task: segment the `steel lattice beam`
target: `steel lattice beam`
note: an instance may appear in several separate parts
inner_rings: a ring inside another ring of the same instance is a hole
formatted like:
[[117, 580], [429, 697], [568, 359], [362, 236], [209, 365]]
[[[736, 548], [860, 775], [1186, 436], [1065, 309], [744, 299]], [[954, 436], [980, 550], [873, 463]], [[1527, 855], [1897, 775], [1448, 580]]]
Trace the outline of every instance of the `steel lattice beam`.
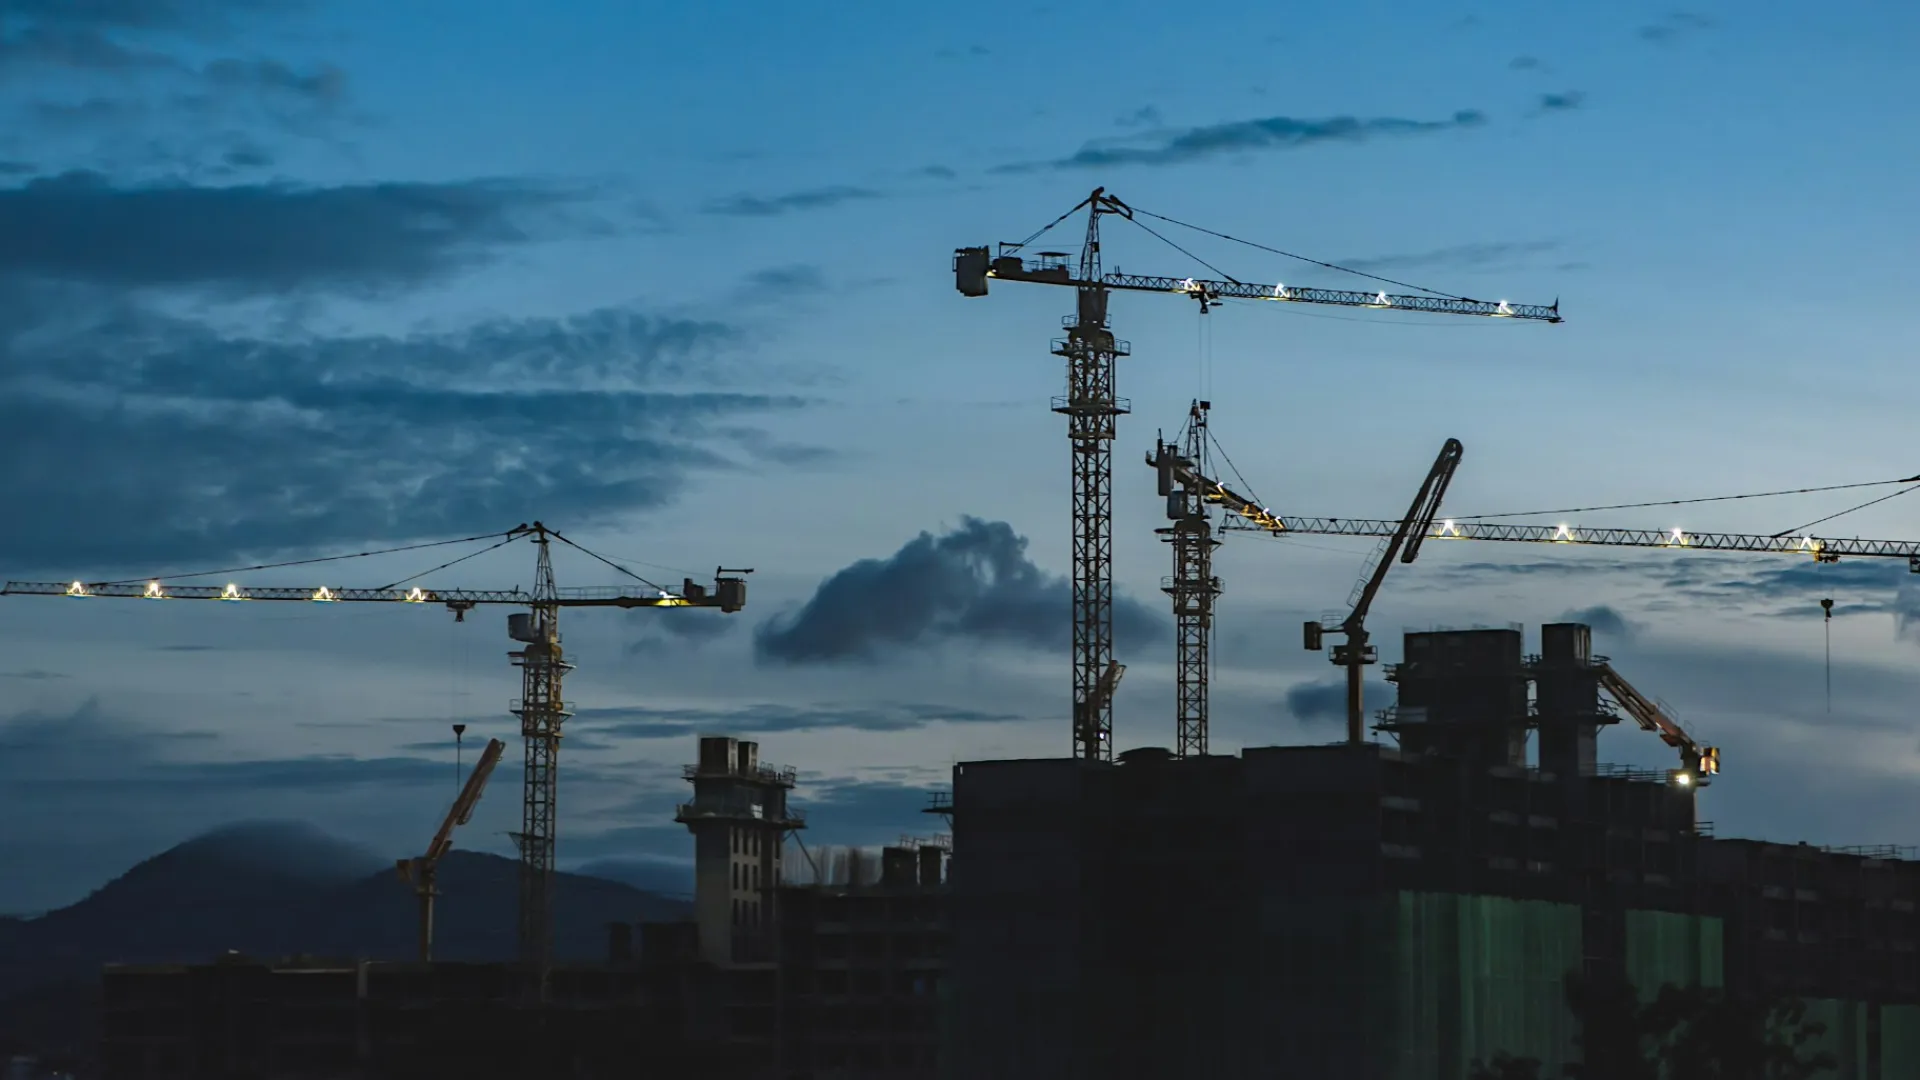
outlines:
[[558, 591], [555, 586], [547, 535], [543, 530], [534, 537], [539, 551], [532, 605], [523, 649], [511, 655], [522, 670], [522, 696], [512, 710], [520, 718], [525, 750], [522, 829], [514, 838], [520, 849], [518, 944], [520, 961], [538, 974], [543, 995], [552, 947], [552, 885], [557, 833], [557, 759], [563, 724], [570, 714], [564, 706], [563, 675], [573, 667], [564, 660], [558, 624]]
[[[1858, 539], [1837, 539], [1803, 535], [1772, 536], [1749, 534], [1579, 527], [1570, 525], [1523, 525], [1446, 521], [1437, 523], [1427, 536], [1431, 541], [1453, 539], [1713, 551], [1732, 551], [1806, 555], [1830, 561], [1842, 557], [1879, 557], [1920, 559], [1920, 542]], [[1226, 528], [1279, 534], [1369, 536], [1392, 536], [1399, 523], [1391, 520], [1280, 516], [1249, 506], [1244, 508], [1228, 505], [1245, 520], [1226, 524]], [[1227, 502], [1214, 494], [1213, 501]]]

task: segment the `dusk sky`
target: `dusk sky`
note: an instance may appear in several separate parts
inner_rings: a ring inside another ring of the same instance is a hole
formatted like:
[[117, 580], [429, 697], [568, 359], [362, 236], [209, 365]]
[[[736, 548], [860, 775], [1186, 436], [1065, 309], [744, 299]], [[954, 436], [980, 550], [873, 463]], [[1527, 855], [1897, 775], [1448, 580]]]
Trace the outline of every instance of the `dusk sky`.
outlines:
[[[1173, 743], [1172, 650], [1160, 503], [1142, 456], [1205, 395], [1218, 441], [1259, 498], [1285, 514], [1397, 517], [1447, 436], [1467, 447], [1445, 508], [1457, 516], [1737, 494], [1912, 476], [1914, 213], [1917, 6], [1871, 1], [1820, 16], [1803, 4], [1276, 4], [1217, 9], [1150, 3], [803, 4], [301, 0], [0, 0], [0, 579], [104, 580], [237, 567], [497, 532], [534, 518], [664, 584], [752, 566], [748, 609], [567, 613], [571, 721], [561, 754], [560, 865], [618, 860], [671, 873], [691, 851], [672, 815], [699, 732], [759, 738], [765, 758], [799, 768], [810, 843], [883, 842], [936, 829], [918, 810], [959, 760], [1068, 754], [1069, 464], [1055, 338], [1071, 292], [1003, 281], [983, 300], [954, 292], [952, 249], [1023, 238], [1102, 185], [1134, 206], [1284, 251], [1472, 297], [1563, 305], [1564, 325], [1233, 303], [1204, 316], [1180, 296], [1119, 295], [1120, 393], [1134, 402], [1114, 452], [1120, 747]], [[455, 792], [451, 722], [511, 747], [461, 846], [507, 854], [519, 816], [519, 746], [504, 608], [467, 617], [418, 606], [93, 602], [0, 597], [0, 912], [69, 904], [140, 859], [222, 823], [303, 819], [390, 857], [419, 853]], [[1407, 630], [1587, 618], [1618, 670], [1722, 752], [1725, 774], [1701, 799], [1719, 834], [1827, 844], [1919, 843], [1918, 582], [1903, 563], [1437, 542], [1390, 577], [1370, 623], [1387, 662]], [[1371, 541], [1235, 535], [1220, 550], [1213, 749], [1340, 739], [1335, 668], [1300, 648], [1299, 622], [1341, 608]], [[1107, 268], [1304, 285], [1375, 286], [1265, 251], [1151, 221], [1193, 256], [1109, 218]], [[1575, 523], [1775, 533], [1899, 488], [1582, 515]], [[382, 586], [484, 544], [236, 576], [243, 583]], [[424, 579], [443, 588], [531, 585], [534, 551], [518, 543]], [[1816, 528], [1830, 535], [1920, 539], [1920, 493]], [[1672, 752], [1629, 724], [1602, 737], [1604, 760], [1666, 767]], [[561, 585], [620, 585], [613, 569], [560, 548]], [[1831, 714], [1825, 703], [1820, 597], [1835, 597]], [[1080, 217], [1037, 247], [1077, 250]]]

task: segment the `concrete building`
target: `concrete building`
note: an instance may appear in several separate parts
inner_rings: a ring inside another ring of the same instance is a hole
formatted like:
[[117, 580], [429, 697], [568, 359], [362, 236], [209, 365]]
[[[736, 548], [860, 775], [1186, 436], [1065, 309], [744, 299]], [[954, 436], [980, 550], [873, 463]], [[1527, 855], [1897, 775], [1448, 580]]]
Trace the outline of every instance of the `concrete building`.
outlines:
[[[1525, 656], [1519, 629], [1407, 634], [1403, 663], [1389, 669], [1399, 700], [1381, 719], [1400, 745], [1275, 747], [1180, 761], [1156, 749], [1131, 750], [1114, 763], [1056, 760], [969, 762], [954, 770], [950, 1075], [1053, 1080], [1294, 1075], [1406, 1080], [1461, 1080], [1470, 1062], [1503, 1051], [1542, 1059], [1546, 1077], [1579, 1053], [1561, 986], [1568, 972], [1623, 976], [1645, 991], [1671, 982], [1805, 997], [1841, 1067], [1834, 1080], [1884, 1080], [1920, 1076], [1920, 970], [1915, 953], [1920, 866], [1889, 851], [1844, 851], [1716, 839], [1696, 815], [1696, 774], [1612, 769], [1596, 762], [1597, 732], [1622, 718], [1598, 693], [1618, 680], [1577, 623], [1543, 627], [1541, 654]], [[1528, 764], [1528, 732], [1539, 732], [1538, 764]]]
[[949, 1002], [944, 976], [949, 954], [944, 845], [906, 841], [880, 850], [878, 879], [870, 880], [856, 868], [842, 879], [784, 887], [780, 901], [782, 991], [789, 1035], [783, 1056], [784, 1077], [818, 1080], [933, 1080], [938, 1076], [942, 1025]]
[[763, 963], [772, 961], [776, 904], [781, 872], [783, 844], [788, 834], [805, 827], [804, 813], [788, 806], [788, 796], [795, 784], [795, 770], [760, 763], [757, 743], [721, 736], [700, 738], [698, 762], [685, 768], [684, 775], [694, 788], [692, 801], [679, 807], [675, 820], [687, 826], [695, 842], [695, 904], [702, 957], [714, 964]]
[[757, 744], [724, 736], [702, 736], [697, 763], [685, 769], [695, 795], [675, 816], [694, 836], [698, 954], [724, 974], [729, 1029], [739, 1038], [761, 1038], [768, 1076], [801, 1080], [930, 1080], [937, 1065], [940, 975], [946, 954], [945, 847], [933, 844], [901, 844], [881, 850], [877, 876], [864, 871], [857, 848], [841, 872], [812, 873], [806, 883], [789, 883], [784, 873], [789, 838], [805, 825], [805, 816], [787, 801], [795, 782], [794, 771], [760, 763]]

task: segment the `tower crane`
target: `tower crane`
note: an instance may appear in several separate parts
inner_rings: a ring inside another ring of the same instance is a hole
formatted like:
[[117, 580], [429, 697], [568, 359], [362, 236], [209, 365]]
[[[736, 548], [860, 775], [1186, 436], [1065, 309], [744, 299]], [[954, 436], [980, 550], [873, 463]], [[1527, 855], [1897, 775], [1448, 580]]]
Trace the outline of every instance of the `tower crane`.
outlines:
[[[512, 835], [520, 854], [518, 948], [521, 962], [541, 974], [540, 986], [551, 959], [551, 901], [557, 805], [557, 755], [564, 721], [570, 716], [562, 692], [562, 676], [574, 666], [563, 659], [558, 615], [562, 608], [718, 608], [725, 613], [739, 612], [745, 605], [747, 569], [717, 568], [712, 590], [686, 579], [679, 594], [663, 589], [536, 521], [501, 533], [467, 540], [497, 539], [496, 544], [433, 569], [439, 570], [519, 539], [530, 539], [537, 548], [536, 583], [532, 590], [431, 589], [399, 583], [381, 588], [171, 585], [156, 579], [87, 583], [7, 581], [0, 594], [158, 600], [353, 602], [444, 605], [460, 622], [476, 605], [510, 605], [529, 609], [508, 615], [508, 635], [524, 647], [508, 655], [522, 671], [522, 696], [512, 704], [525, 744], [522, 830]], [[599, 560], [647, 586], [645, 590], [617, 587], [559, 589], [555, 583], [549, 545], [554, 539]]]
[[[1161, 587], [1172, 599], [1176, 625], [1176, 757], [1203, 756], [1208, 753], [1210, 650], [1213, 607], [1222, 590], [1220, 579], [1212, 573], [1212, 550], [1221, 543], [1213, 534], [1208, 504], [1201, 489], [1190, 482], [1177, 482], [1170, 469], [1162, 468], [1158, 493], [1167, 499], [1167, 515], [1173, 525], [1155, 530], [1172, 547], [1174, 572]], [[1157, 440], [1156, 455], [1165, 461], [1177, 453], [1195, 469], [1206, 470], [1208, 400], [1192, 402], [1181, 447]]]
[[[1275, 536], [1316, 535], [1392, 538], [1402, 536], [1415, 543], [1427, 539], [1738, 552], [1806, 556], [1821, 564], [1838, 563], [1843, 557], [1906, 558], [1910, 573], [1920, 573], [1920, 542], [1732, 533], [1580, 527], [1569, 524], [1541, 526], [1441, 520], [1437, 523], [1424, 511], [1425, 499], [1453, 449], [1453, 465], [1458, 461], [1457, 443], [1450, 440], [1409, 516], [1418, 520], [1412, 529], [1407, 520], [1283, 516], [1206, 475], [1178, 456], [1148, 457], [1148, 462], [1162, 471], [1162, 486], [1170, 470], [1174, 482], [1193, 485], [1208, 502], [1220, 505], [1232, 516], [1222, 530], [1265, 532]], [[1681, 753], [1682, 770], [1675, 778], [1682, 783], [1703, 783], [1720, 771], [1719, 749], [1699, 744], [1660, 706], [1632, 687], [1602, 658], [1594, 658], [1598, 685], [1644, 729], [1653, 732]], [[1308, 623], [1306, 635], [1311, 649], [1316, 624]], [[1349, 667], [1350, 680], [1359, 668]], [[1437, 493], [1431, 507], [1437, 511]]]
[[415, 889], [419, 907], [419, 959], [421, 963], [431, 962], [437, 871], [440, 860], [452, 847], [452, 833], [456, 827], [467, 824], [491, 774], [504, 752], [505, 745], [500, 739], [489, 739], [476, 765], [422, 856], [397, 860], [396, 868], [400, 878]]
[[[1066, 336], [1053, 342], [1051, 352], [1066, 359], [1066, 394], [1053, 398], [1052, 411], [1067, 416], [1072, 458], [1072, 602], [1074, 755], [1080, 759], [1112, 759], [1112, 702], [1098, 693], [1101, 680], [1113, 656], [1112, 625], [1111, 448], [1118, 417], [1131, 411], [1129, 402], [1115, 394], [1115, 360], [1130, 354], [1130, 345], [1116, 337], [1108, 318], [1108, 297], [1115, 291], [1150, 292], [1185, 296], [1197, 302], [1203, 314], [1225, 299], [1502, 318], [1553, 323], [1562, 322], [1557, 305], [1510, 304], [1443, 295], [1406, 295], [1206, 279], [1124, 274], [1103, 268], [1100, 227], [1102, 217], [1117, 216], [1160, 236], [1136, 217], [1148, 217], [1189, 228], [1196, 227], [1128, 204], [1099, 187], [1074, 207], [1022, 242], [955, 249], [952, 263], [957, 290], [966, 297], [986, 296], [992, 279], [1071, 287], [1078, 293], [1075, 313], [1063, 320]], [[1083, 209], [1088, 219], [1077, 262], [1066, 252], [1038, 252], [1034, 262], [1021, 254], [1028, 245]]]

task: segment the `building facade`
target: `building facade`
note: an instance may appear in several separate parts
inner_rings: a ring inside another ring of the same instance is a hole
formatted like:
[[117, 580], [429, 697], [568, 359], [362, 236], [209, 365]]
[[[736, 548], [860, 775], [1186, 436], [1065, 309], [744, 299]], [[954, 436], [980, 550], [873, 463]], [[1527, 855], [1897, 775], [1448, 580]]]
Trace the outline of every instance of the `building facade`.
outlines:
[[[1519, 629], [1408, 634], [1395, 705], [1381, 718], [1400, 745], [1274, 747], [1178, 761], [1164, 750], [1132, 750], [1113, 763], [1061, 760], [970, 762], [956, 767], [951, 796], [954, 830], [950, 1075], [1051, 1080], [1296, 1075], [1415, 1080], [1462, 1080], [1472, 1062], [1502, 1051], [1541, 1059], [1545, 1077], [1576, 1056], [1577, 1025], [1563, 1002], [1568, 973], [1622, 976], [1647, 992], [1669, 982], [1805, 997], [1846, 1080], [1920, 1076], [1920, 1016], [1913, 909], [1920, 896], [1920, 865], [1893, 854], [1715, 840], [1695, 814], [1700, 777], [1686, 770], [1613, 770], [1596, 763], [1596, 733], [1622, 717], [1598, 695], [1611, 672], [1577, 623], [1544, 627], [1542, 653], [1525, 656]], [[1538, 733], [1538, 762], [1529, 764], [1528, 734]]]

